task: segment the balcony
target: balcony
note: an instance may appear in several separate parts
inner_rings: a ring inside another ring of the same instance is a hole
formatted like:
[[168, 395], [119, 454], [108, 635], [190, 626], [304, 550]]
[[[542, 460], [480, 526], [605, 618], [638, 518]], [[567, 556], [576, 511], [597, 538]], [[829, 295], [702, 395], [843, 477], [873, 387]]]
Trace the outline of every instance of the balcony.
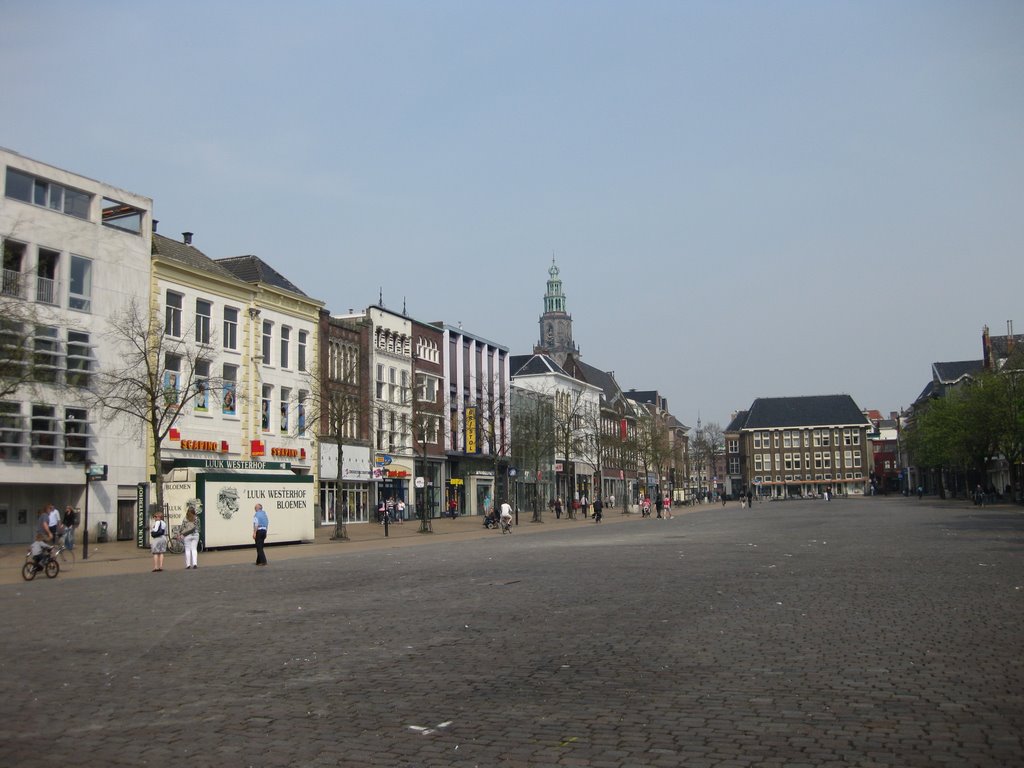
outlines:
[[4, 269], [2, 277], [2, 287], [0, 287], [0, 291], [3, 295], [24, 298], [24, 294], [25, 282], [22, 274], [18, 271], [14, 270]]
[[58, 282], [53, 279], [40, 276], [36, 277], [36, 302], [51, 305], [58, 306]]

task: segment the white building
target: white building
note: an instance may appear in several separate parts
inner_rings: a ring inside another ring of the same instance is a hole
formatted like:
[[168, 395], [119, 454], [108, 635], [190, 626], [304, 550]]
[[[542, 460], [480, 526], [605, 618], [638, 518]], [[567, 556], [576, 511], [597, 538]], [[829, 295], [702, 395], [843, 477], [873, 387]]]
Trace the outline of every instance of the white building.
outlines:
[[[107, 465], [106, 477], [89, 483], [88, 508], [91, 539], [105, 523], [110, 537], [132, 538], [137, 484], [145, 479], [146, 461], [141, 424], [111, 419], [89, 410], [82, 389], [112, 353], [105, 321], [134, 298], [149, 295], [152, 201], [148, 198], [0, 149], [0, 177], [4, 186], [0, 201], [0, 238], [3, 250], [0, 341], [0, 542], [27, 542], [33, 537], [38, 511], [48, 503], [86, 508], [86, 464]], [[18, 381], [17, 349], [31, 353], [20, 365], [32, 367], [31, 381]]]

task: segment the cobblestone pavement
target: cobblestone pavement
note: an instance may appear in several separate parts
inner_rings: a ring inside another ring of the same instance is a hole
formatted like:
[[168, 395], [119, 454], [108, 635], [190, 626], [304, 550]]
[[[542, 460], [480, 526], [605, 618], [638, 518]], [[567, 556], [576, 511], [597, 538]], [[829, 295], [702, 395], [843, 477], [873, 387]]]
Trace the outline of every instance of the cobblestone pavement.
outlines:
[[699, 508], [689, 515], [458, 541], [441, 539], [424, 546], [273, 561], [267, 569], [241, 563], [159, 574], [126, 574], [1, 586], [0, 765], [161, 766], [773, 766], [1021, 766], [1024, 719], [1024, 517], [1019, 508], [944, 506], [912, 499], [882, 498]]

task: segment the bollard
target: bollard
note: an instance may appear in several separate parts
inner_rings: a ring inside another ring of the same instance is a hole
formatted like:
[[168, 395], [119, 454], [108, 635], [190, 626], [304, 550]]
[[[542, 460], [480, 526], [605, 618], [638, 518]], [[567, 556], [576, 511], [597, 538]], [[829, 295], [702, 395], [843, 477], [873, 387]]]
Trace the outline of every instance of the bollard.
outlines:
[[384, 519], [384, 525], [385, 537], [389, 537], [389, 515], [385, 514]]

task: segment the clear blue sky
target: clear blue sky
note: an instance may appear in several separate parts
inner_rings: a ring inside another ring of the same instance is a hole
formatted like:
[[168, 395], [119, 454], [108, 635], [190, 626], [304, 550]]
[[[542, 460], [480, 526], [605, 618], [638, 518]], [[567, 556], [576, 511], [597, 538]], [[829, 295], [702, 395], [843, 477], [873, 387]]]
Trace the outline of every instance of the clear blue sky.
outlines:
[[1024, 332], [1024, 2], [249, 2], [49, 2], [5, 0], [0, 4], [0, 146], [153, 198], [162, 234], [195, 231], [195, 244], [212, 257], [256, 253], [336, 313], [374, 303], [382, 286], [385, 305], [424, 320], [456, 322], [521, 354], [532, 350], [552, 253], [561, 269], [577, 342], [587, 363], [615, 372], [623, 388], [660, 389], [683, 422], [720, 421], [760, 396], [848, 393], [863, 407], [888, 411], [911, 403], [930, 377], [931, 361], [980, 358], [981, 326]]

